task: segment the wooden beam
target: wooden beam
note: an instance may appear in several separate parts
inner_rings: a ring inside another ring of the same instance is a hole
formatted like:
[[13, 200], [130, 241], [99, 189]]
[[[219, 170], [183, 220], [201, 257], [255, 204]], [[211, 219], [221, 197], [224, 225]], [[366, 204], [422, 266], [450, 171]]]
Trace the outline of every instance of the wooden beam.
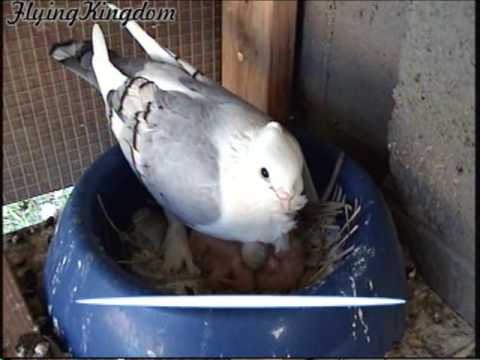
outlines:
[[[297, 10], [297, 0], [273, 1], [223, 0], [222, 21], [222, 85], [226, 88], [282, 123], [287, 121], [291, 102], [290, 97], [291, 92], [295, 45]], [[308, 200], [316, 203], [319, 199], [307, 165], [304, 169], [305, 190]]]
[[2, 352], [5, 357], [16, 357], [15, 346], [20, 336], [26, 333], [31, 333], [35, 325], [29, 310], [26, 304], [10, 266], [5, 256], [2, 256], [3, 268], [3, 350]]
[[293, 67], [297, 10], [297, 0], [281, 1], [236, 1], [223, 1], [222, 24], [222, 85], [252, 104], [261, 110], [266, 112], [278, 121], [285, 122], [288, 117]]

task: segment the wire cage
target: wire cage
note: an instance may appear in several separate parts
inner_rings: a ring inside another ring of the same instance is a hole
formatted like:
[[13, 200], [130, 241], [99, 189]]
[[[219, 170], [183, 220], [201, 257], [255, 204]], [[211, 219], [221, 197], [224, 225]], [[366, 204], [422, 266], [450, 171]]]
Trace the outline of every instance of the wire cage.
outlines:
[[[3, 81], [3, 169], [3, 204], [8, 204], [66, 187], [76, 183], [82, 174], [97, 157], [116, 142], [106, 121], [102, 99], [91, 86], [48, 57], [51, 44], [73, 39], [86, 40], [90, 38], [93, 21], [88, 19], [84, 21], [77, 21], [71, 26], [61, 21], [44, 21], [37, 26], [32, 22], [20, 21], [12, 26], [3, 21]], [[220, 1], [206, 0], [194, 1], [157, 0], [148, 2], [148, 6], [154, 8], [176, 8], [176, 19], [172, 22], [160, 22], [138, 21], [157, 40], [202, 71], [213, 80], [220, 81], [221, 67], [221, 5]], [[144, 51], [122, 30], [119, 22], [106, 21], [102, 23], [110, 47], [120, 55], [128, 57], [145, 57]], [[82, 2], [77, 0], [63, 1], [35, 1], [35, 6], [42, 8], [82, 8]], [[4, 19], [13, 19], [18, 6], [12, 1], [4, 1], [3, 6]], [[133, 0], [110, 1], [121, 8], [137, 8], [139, 4]]]

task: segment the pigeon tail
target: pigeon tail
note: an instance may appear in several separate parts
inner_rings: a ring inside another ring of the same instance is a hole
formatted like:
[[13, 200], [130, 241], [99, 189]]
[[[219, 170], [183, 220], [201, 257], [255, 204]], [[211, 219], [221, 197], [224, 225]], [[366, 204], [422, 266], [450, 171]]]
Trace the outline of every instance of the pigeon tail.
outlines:
[[110, 61], [108, 50], [103, 32], [98, 24], [94, 24], [92, 32], [92, 38], [93, 50], [92, 65], [100, 90], [105, 101], [107, 104], [107, 96], [110, 91], [119, 89], [128, 78], [117, 69]]
[[[53, 44], [50, 49], [50, 57], [61, 64], [99, 90], [99, 86], [92, 65], [93, 47], [91, 41], [84, 41], [68, 40], [70, 41]], [[109, 59], [112, 64], [123, 73], [129, 77], [134, 77], [136, 73], [144, 68], [146, 61], [144, 58], [124, 58], [120, 56], [113, 50], [109, 50]]]
[[59, 62], [80, 77], [85, 80], [98, 89], [98, 84], [91, 64], [92, 54], [92, 45], [90, 41], [80, 41], [70, 40], [66, 42], [57, 43], [51, 46], [49, 54], [53, 59]]

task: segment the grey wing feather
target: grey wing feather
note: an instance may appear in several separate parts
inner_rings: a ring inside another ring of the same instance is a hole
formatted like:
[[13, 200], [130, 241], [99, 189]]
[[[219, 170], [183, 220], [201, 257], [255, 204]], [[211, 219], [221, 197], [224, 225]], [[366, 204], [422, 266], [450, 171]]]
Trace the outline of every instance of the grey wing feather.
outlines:
[[211, 141], [211, 131], [212, 122], [209, 118], [208, 105], [181, 92], [160, 90], [153, 82], [141, 77], [136, 77], [131, 79], [122, 87], [108, 96], [109, 105], [121, 117], [129, 131], [124, 132], [128, 138], [124, 139], [131, 147], [131, 164], [155, 198], [188, 225], [192, 226], [214, 222], [220, 215], [220, 201], [218, 158], [217, 149]]

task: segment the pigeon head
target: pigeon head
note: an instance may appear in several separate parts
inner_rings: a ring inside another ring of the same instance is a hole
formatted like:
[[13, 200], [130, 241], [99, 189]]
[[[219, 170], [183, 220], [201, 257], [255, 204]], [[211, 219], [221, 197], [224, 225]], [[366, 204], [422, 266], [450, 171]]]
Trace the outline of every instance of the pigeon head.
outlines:
[[251, 156], [253, 167], [251, 170], [256, 178], [256, 184], [266, 196], [278, 202], [282, 209], [286, 212], [290, 212], [298, 210], [304, 206], [306, 202], [306, 198], [301, 194], [304, 186], [302, 177], [303, 163], [303, 155], [300, 146], [293, 136], [277, 122], [270, 122], [259, 130], [252, 142], [251, 151]]

